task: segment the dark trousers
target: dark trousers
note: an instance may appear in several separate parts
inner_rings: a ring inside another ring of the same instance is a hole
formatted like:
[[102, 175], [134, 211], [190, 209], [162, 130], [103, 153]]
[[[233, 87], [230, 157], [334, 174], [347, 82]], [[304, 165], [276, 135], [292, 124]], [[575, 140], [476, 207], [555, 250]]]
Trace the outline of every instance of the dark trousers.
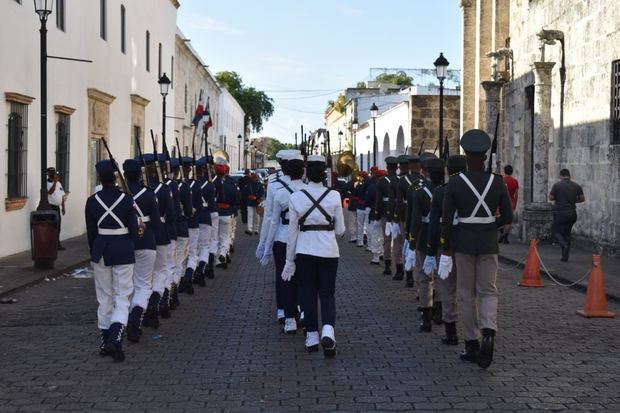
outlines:
[[554, 238], [559, 245], [564, 248], [571, 246], [571, 234], [572, 228], [578, 218], [575, 210], [566, 210], [564, 211], [553, 211], [553, 222], [552, 229]]
[[61, 210], [60, 206], [50, 205], [50, 206], [53, 210], [57, 212], [58, 216], [58, 222], [57, 241], [57, 246], [60, 247], [60, 239], [61, 223], [62, 217]]
[[275, 241], [272, 248], [276, 272], [275, 273], [276, 301], [277, 305], [277, 309], [284, 309], [283, 288], [284, 281], [282, 280], [281, 275], [285, 264], [286, 256], [286, 244], [281, 242]]
[[338, 258], [327, 258], [301, 254], [297, 254], [296, 259], [296, 275], [299, 279], [301, 287], [302, 301], [302, 307], [304, 311], [305, 321], [305, 325], [308, 332], [314, 332], [318, 331], [318, 311], [317, 298], [320, 299], [322, 324], [327, 324], [335, 326], [336, 311], [335, 300], [335, 284], [338, 265]]
[[241, 213], [242, 223], [245, 224], [247, 224], [247, 220], [248, 216], [247, 211], [247, 202], [242, 200], [241, 203], [241, 209], [240, 207]]

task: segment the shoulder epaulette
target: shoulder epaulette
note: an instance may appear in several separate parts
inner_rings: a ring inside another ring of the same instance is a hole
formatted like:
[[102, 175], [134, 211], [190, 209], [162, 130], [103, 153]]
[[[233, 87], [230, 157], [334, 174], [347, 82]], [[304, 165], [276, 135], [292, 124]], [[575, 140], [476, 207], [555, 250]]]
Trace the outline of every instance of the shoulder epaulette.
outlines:
[[495, 175], [503, 178], [503, 175], [499, 173], [493, 172], [493, 175]]

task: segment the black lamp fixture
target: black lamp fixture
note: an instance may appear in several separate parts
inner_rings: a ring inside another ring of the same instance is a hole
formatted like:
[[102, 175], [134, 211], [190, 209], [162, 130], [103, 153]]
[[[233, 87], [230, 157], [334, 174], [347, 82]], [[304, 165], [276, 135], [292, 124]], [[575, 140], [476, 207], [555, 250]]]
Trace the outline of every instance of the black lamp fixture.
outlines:
[[237, 137], [238, 141], [238, 169], [241, 169], [241, 156], [242, 150], [241, 146], [242, 144], [243, 138], [240, 133]]
[[342, 151], [342, 145], [341, 145], [343, 137], [343, 132], [341, 130], [338, 132], [339, 148], [339, 153], [343, 152]]
[[167, 77], [166, 73], [163, 73], [163, 74], [158, 81], [158, 83], [160, 86], [160, 90], [161, 96], [165, 98], [168, 94], [171, 82], [171, 80]]
[[47, 17], [51, 14], [54, 0], [34, 0], [34, 2], [35, 12], [38, 14], [41, 21], [46, 20], [47, 20]]
[[440, 101], [439, 108], [440, 112], [439, 121], [439, 141], [438, 145], [439, 153], [439, 157], [442, 158], [443, 156], [443, 137], [444, 133], [443, 126], [443, 111], [444, 113], [443, 94], [444, 88], [443, 83], [447, 76], [449, 62], [443, 55], [441, 52], [439, 56], [434, 63], [436, 70], [436, 76], [440, 83], [439, 88], [439, 95]]
[[[167, 152], [166, 137], [166, 98], [168, 94], [171, 82], [167, 76], [164, 72], [158, 81], [160, 88], [160, 93], [162, 97], [162, 142], [163, 146], [162, 148], [165, 154]], [[166, 163], [166, 169], [168, 166]]]
[[376, 118], [378, 115], [378, 108], [374, 102], [373, 103], [370, 109], [371, 116], [373, 120], [373, 166], [377, 166], [377, 151], [378, 149], [376, 143], [377, 142], [376, 135]]

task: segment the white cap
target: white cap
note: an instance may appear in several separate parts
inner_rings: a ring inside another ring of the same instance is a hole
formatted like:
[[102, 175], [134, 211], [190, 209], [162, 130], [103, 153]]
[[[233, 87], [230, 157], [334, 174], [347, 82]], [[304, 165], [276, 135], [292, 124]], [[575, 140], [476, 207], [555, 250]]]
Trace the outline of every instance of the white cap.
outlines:
[[287, 150], [281, 150], [277, 152], [275, 156], [276, 156], [277, 159], [282, 159], [283, 157], [283, 153]]
[[300, 155], [302, 153], [298, 150], [292, 149], [285, 149], [278, 152], [279, 156], [280, 154], [280, 159], [285, 160], [290, 160], [291, 157], [294, 156]]
[[307, 158], [307, 162], [321, 162], [325, 163], [326, 162], [326, 158], [324, 156], [320, 155], [309, 155]]
[[303, 161], [304, 159], [303, 157], [300, 153], [296, 154], [293, 153], [289, 154], [288, 153], [284, 155], [283, 159], [288, 161], [299, 160]]

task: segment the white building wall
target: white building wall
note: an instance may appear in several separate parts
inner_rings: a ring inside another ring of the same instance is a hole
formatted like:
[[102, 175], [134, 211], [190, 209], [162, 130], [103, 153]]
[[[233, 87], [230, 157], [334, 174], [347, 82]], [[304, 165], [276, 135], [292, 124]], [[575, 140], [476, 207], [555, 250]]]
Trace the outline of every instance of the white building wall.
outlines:
[[[66, 32], [56, 29], [56, 9], [48, 20], [48, 55], [91, 59], [94, 63], [81, 63], [50, 59], [48, 63], [48, 139], [47, 152], [48, 166], [55, 165], [56, 140], [55, 131], [56, 118], [54, 105], [63, 105], [76, 109], [71, 118], [70, 143], [70, 195], [67, 201], [67, 213], [63, 218], [61, 238], [67, 238], [85, 233], [83, 210], [89, 190], [89, 177], [92, 166], [89, 162], [89, 117], [87, 89], [93, 88], [115, 97], [109, 108], [108, 140], [114, 155], [119, 161], [129, 157], [132, 143], [132, 93], [150, 101], [145, 108], [145, 130], [152, 129], [161, 136], [161, 99], [158, 83], [158, 43], [162, 44], [162, 70], [170, 77], [176, 24], [176, 8], [171, 0], [107, 0], [107, 41], [100, 38], [99, 0], [66, 1]], [[0, 27], [0, 66], [0, 115], [3, 125], [7, 125], [10, 104], [4, 100], [7, 92], [18, 93], [36, 98], [28, 108], [27, 201], [23, 208], [11, 212], [0, 206], [0, 227], [3, 233], [12, 235], [0, 238], [0, 257], [30, 248], [29, 216], [39, 202], [40, 172], [39, 20], [30, 1], [2, 1], [0, 5], [2, 20]], [[2, 146], [0, 153], [0, 198], [7, 199], [7, 127], [0, 129]], [[121, 53], [120, 4], [126, 8], [126, 53]], [[145, 70], [146, 52], [146, 29], [151, 32], [150, 57], [151, 64], [150, 73]], [[175, 113], [173, 97], [168, 97], [168, 113]], [[172, 136], [174, 123], [169, 121], [167, 125], [168, 136]]]
[[[245, 139], [244, 124], [245, 113], [239, 104], [231, 94], [222, 86], [219, 101], [219, 121], [217, 127], [218, 146], [225, 149], [230, 158], [230, 169], [233, 171], [243, 168], [243, 140]], [[242, 136], [241, 147], [239, 146], [238, 135]]]

